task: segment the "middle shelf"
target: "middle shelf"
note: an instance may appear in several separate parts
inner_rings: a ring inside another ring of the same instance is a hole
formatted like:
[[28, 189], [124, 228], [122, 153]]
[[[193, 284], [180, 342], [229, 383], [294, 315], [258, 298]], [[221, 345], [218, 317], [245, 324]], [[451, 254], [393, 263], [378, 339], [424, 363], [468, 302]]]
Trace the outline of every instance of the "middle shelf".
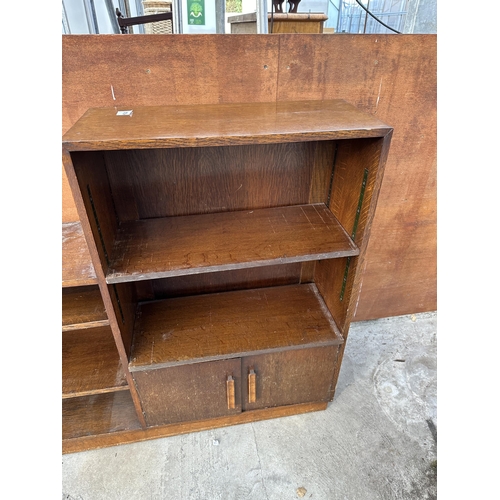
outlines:
[[332, 213], [323, 203], [250, 210], [127, 221], [120, 224], [106, 278], [109, 284], [124, 282], [246, 268], [269, 265], [354, 256], [359, 254], [358, 248]]

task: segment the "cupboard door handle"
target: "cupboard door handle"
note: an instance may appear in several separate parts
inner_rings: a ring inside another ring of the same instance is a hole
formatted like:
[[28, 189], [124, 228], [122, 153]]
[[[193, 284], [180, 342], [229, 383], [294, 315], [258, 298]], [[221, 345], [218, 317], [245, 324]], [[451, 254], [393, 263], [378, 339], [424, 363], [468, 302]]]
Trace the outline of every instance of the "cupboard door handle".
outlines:
[[227, 386], [227, 401], [228, 409], [235, 409], [235, 392], [234, 381], [233, 376], [229, 375], [226, 382]]
[[255, 369], [250, 369], [248, 377], [248, 402], [251, 403], [255, 403], [256, 401], [256, 374], [254, 370]]

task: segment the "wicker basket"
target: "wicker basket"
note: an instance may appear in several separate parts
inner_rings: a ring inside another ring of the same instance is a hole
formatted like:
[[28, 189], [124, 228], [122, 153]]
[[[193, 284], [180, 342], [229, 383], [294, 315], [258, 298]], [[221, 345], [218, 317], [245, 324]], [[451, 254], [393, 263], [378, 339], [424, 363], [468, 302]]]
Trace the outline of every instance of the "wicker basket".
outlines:
[[[161, 13], [170, 12], [172, 7], [171, 1], [153, 0], [143, 0], [142, 3], [143, 5], [144, 15], [160, 14]], [[144, 24], [145, 34], [172, 34], [172, 21], [170, 20]]]

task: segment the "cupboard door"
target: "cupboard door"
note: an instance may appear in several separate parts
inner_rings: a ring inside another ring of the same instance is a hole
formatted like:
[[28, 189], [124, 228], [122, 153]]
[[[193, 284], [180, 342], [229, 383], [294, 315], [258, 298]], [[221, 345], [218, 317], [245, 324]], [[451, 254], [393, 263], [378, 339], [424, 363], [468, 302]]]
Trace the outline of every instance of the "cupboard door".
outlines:
[[285, 351], [274, 353], [249, 356], [242, 359], [242, 390], [243, 410], [249, 410], [312, 402], [329, 401], [337, 358], [338, 346], [319, 347]]
[[189, 421], [194, 421], [241, 413], [241, 362], [239, 358], [225, 360], [183, 365], [151, 370], [132, 372], [133, 376], [141, 401], [146, 422], [148, 426], [154, 426]]

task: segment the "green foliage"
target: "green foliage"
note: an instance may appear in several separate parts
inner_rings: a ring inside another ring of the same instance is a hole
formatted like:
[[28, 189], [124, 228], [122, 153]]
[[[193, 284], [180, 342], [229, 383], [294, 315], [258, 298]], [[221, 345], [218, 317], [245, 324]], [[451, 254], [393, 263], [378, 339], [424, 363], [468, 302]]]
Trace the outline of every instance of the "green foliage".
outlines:
[[226, 12], [229, 13], [241, 13], [242, 11], [242, 0], [226, 0]]

